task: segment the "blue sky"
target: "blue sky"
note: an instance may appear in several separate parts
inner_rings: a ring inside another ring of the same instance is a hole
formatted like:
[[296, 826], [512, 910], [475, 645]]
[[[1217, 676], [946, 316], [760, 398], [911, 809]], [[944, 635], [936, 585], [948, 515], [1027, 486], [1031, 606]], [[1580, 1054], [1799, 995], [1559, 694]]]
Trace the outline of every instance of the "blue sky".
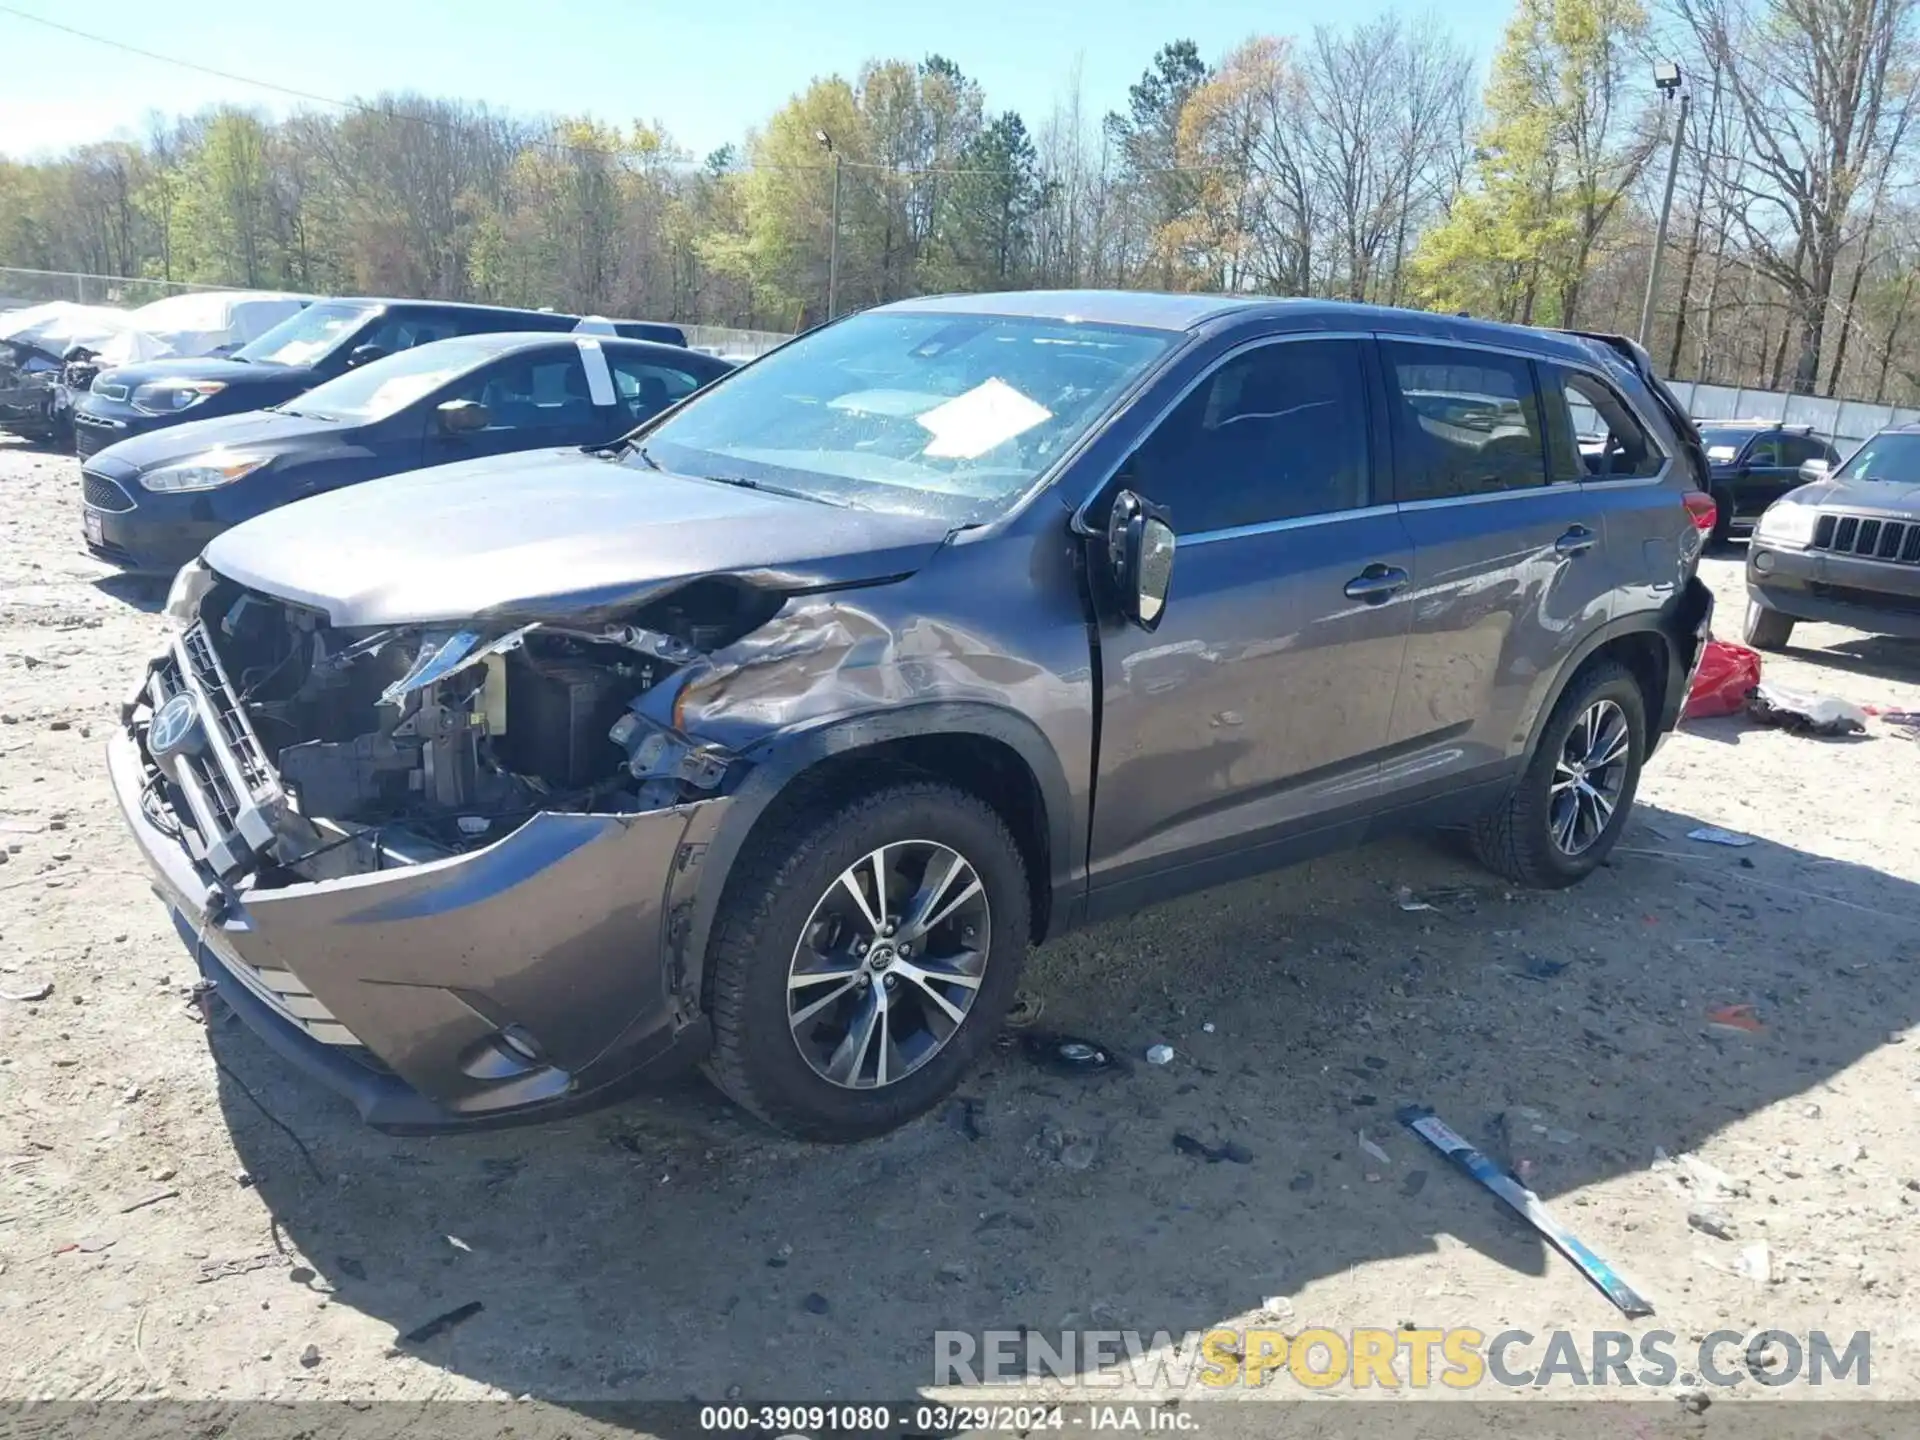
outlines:
[[[1089, 119], [1123, 104], [1126, 90], [1162, 42], [1192, 37], [1209, 60], [1253, 33], [1301, 34], [1328, 20], [1355, 20], [1395, 7], [1373, 0], [1336, 7], [1299, 0], [1211, 0], [1185, 7], [1139, 0], [812, 0], [549, 0], [533, 4], [486, 0], [194, 0], [178, 5], [151, 0], [0, 0], [0, 4], [157, 52], [324, 95], [348, 97], [399, 88], [485, 101], [519, 113], [589, 112], [606, 121], [658, 120], [695, 156], [740, 137], [816, 76], [855, 73], [864, 59], [944, 53], [984, 84], [990, 108], [1017, 108], [1034, 125], [1045, 116], [1078, 61]], [[146, 115], [237, 101], [280, 113], [296, 104], [283, 96], [106, 48], [0, 12], [0, 153], [21, 157], [143, 129]], [[1510, 0], [1456, 0], [1445, 8], [1448, 26], [1484, 64], [1511, 9]]]

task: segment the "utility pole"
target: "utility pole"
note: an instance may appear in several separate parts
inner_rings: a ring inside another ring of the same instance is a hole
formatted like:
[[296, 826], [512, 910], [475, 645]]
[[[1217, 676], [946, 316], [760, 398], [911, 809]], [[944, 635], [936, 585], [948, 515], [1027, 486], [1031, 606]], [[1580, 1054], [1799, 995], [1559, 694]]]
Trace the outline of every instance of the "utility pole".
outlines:
[[832, 321], [837, 313], [837, 256], [840, 221], [841, 171], [841, 156], [829, 135], [823, 130], [816, 130], [816, 138], [832, 156], [832, 187], [826, 321]]
[[1655, 84], [1662, 94], [1663, 107], [1677, 95], [1678, 103], [1661, 206], [1657, 223], [1637, 337], [1643, 347], [1649, 343], [1655, 303], [1691, 97], [1683, 87], [1681, 71], [1677, 61], [1656, 61], [1654, 67]]

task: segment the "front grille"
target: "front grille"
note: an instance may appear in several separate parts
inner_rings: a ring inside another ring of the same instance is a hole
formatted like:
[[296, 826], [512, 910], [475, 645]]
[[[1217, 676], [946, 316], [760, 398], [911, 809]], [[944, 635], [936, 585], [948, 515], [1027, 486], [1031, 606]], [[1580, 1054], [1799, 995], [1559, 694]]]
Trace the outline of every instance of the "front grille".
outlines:
[[198, 682], [211, 707], [221, 736], [238, 767], [249, 793], [248, 798], [266, 798], [278, 787], [273, 771], [215, 655], [203, 624], [195, 624], [182, 635], [182, 646]]
[[1907, 521], [1823, 512], [1817, 519], [1811, 548], [1836, 554], [1907, 565], [1920, 565], [1920, 521]]
[[129, 392], [126, 384], [101, 384], [96, 381], [92, 388], [92, 393], [97, 394], [110, 401], [121, 402], [126, 400]]
[[118, 482], [89, 471], [82, 471], [84, 503], [89, 507], [101, 511], [119, 513], [133, 510], [136, 503]]
[[153, 667], [148, 696], [155, 713], [173, 696], [184, 693], [193, 699], [200, 718], [202, 741], [197, 750], [178, 751], [161, 763], [183, 796], [199, 850], [216, 874], [225, 877], [250, 868], [255, 855], [263, 853], [275, 842], [275, 819], [286, 805], [285, 793], [227, 677], [205, 626], [197, 623], [177, 637], [166, 656]]
[[123, 428], [120, 424], [114, 421], [89, 415], [84, 412], [76, 411], [74, 417], [76, 425], [87, 428], [105, 431], [113, 431]]

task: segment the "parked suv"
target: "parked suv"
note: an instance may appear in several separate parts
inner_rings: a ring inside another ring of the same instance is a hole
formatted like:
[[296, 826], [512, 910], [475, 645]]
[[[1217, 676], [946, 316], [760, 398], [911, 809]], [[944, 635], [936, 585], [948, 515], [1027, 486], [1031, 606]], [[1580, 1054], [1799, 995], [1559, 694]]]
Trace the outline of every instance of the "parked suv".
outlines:
[[[1712, 610], [1695, 570], [1711, 508], [1694, 431], [1631, 343], [1313, 300], [1049, 292], [907, 300], [831, 324], [724, 378], [602, 455], [550, 451], [378, 480], [267, 513], [216, 538], [168, 597], [172, 637], [147, 670], [108, 754], [113, 789], [199, 964], [250, 1025], [384, 1129], [428, 1130], [559, 1114], [694, 1058], [738, 1102], [793, 1134], [838, 1141], [885, 1132], [944, 1097], [1001, 1026], [1028, 946], [1084, 923], [1411, 825], [1461, 824], [1484, 861], [1516, 883], [1564, 887], [1597, 867], [1621, 833], [1646, 756], [1674, 725]], [[1571, 416], [1576, 402], [1605, 417], [1605, 442], [1582, 452]]]
[[276, 406], [354, 367], [425, 343], [452, 337], [508, 331], [571, 331], [579, 317], [551, 312], [445, 302], [357, 298], [322, 300], [298, 312], [225, 358], [165, 359], [112, 368], [96, 375], [89, 390], [77, 398], [73, 411], [76, 452], [83, 461], [109, 445], [174, 424]]
[[1710, 540], [1717, 545], [1729, 540], [1735, 526], [1751, 526], [1772, 503], [1803, 482], [1802, 466], [1810, 462], [1834, 467], [1840, 461], [1836, 449], [1805, 425], [1795, 426], [1763, 421], [1703, 421], [1700, 433], [1712, 472], [1711, 492], [1717, 507], [1717, 520]]
[[1831, 476], [1809, 471], [1811, 482], [1791, 491], [1761, 516], [1748, 551], [1746, 573], [1748, 596], [1743, 635], [1750, 645], [1771, 651], [1786, 647], [1798, 620], [1842, 624], [1873, 633], [1920, 640], [1920, 427], [1904, 426], [1881, 431], [1868, 440]]

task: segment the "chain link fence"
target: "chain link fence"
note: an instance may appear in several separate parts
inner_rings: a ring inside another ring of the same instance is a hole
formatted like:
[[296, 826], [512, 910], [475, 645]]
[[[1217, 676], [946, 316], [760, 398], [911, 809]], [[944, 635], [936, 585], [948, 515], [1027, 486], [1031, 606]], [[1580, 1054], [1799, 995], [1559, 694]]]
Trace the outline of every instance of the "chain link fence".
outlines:
[[0, 312], [55, 301], [133, 308], [173, 295], [199, 291], [217, 291], [228, 287], [150, 279], [7, 267], [0, 267]]

